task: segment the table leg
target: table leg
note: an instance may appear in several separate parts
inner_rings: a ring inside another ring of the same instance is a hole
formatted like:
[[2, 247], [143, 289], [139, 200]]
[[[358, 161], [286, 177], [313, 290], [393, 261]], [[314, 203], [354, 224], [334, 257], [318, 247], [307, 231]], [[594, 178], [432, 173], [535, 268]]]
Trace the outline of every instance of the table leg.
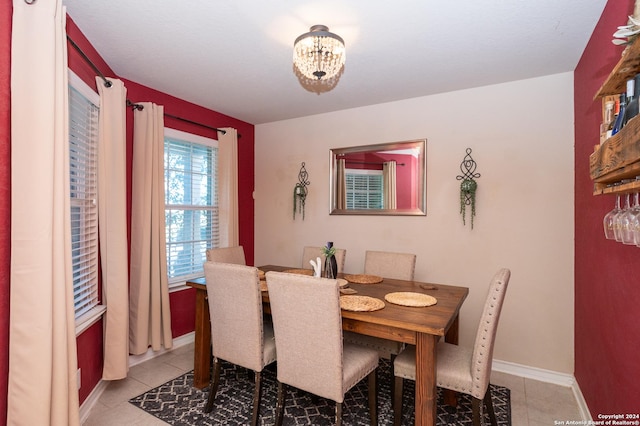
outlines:
[[[455, 319], [445, 336], [445, 342], [458, 345], [459, 331], [459, 314]], [[451, 390], [445, 389], [443, 395], [445, 404], [453, 407], [457, 407], [457, 393]]]
[[418, 333], [416, 344], [416, 372], [415, 395], [415, 424], [418, 425], [432, 426], [436, 424], [437, 414], [437, 397], [436, 374], [436, 350], [437, 336], [424, 333]]
[[209, 309], [206, 290], [197, 289], [196, 293], [195, 320], [194, 364], [194, 387], [201, 389], [207, 387], [210, 381], [211, 351], [211, 333], [209, 313]]

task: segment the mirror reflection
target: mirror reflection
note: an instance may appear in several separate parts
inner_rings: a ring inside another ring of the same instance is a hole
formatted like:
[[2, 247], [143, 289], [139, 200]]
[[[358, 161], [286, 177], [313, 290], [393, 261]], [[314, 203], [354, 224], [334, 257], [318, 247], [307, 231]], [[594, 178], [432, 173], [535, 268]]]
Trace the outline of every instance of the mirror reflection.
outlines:
[[330, 214], [335, 215], [426, 215], [426, 139], [333, 149], [331, 151]]

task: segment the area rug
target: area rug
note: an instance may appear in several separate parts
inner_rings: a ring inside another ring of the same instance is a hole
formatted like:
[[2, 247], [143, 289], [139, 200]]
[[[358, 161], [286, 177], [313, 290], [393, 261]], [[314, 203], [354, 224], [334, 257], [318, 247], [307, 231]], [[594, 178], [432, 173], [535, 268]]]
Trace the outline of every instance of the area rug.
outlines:
[[[254, 384], [247, 370], [228, 363], [223, 363], [220, 384], [213, 411], [209, 413], [203, 413], [209, 389], [200, 390], [193, 387], [193, 371], [185, 374], [129, 400], [132, 404], [173, 426], [230, 425], [249, 425]], [[334, 402], [288, 387], [283, 425], [334, 425], [335, 409]], [[367, 396], [367, 380], [365, 379], [348, 392], [343, 403], [343, 425], [369, 425], [369, 414]], [[390, 395], [391, 378], [390, 363], [382, 359], [378, 371], [378, 413], [379, 425], [393, 425], [393, 413]], [[471, 397], [460, 395], [458, 409], [444, 405], [441, 389], [438, 389], [438, 425], [472, 425]], [[263, 371], [263, 391], [260, 408], [260, 425], [274, 425], [277, 393], [276, 373], [272, 368]], [[510, 390], [504, 387], [491, 385], [494, 409], [500, 426], [511, 425]], [[414, 382], [405, 380], [404, 390], [403, 425], [414, 425]], [[484, 424], [490, 424], [486, 412]]]

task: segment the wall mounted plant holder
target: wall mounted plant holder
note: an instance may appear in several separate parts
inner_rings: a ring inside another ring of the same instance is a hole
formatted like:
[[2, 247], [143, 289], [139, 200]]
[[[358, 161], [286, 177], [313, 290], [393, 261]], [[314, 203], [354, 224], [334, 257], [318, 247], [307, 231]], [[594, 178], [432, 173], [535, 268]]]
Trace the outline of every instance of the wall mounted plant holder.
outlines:
[[302, 218], [304, 221], [305, 213], [305, 203], [308, 192], [307, 187], [310, 183], [308, 179], [308, 174], [305, 168], [305, 163], [302, 161], [300, 170], [298, 176], [298, 183], [295, 185], [293, 193], [293, 218], [295, 221], [296, 213], [298, 212], [302, 214]]
[[460, 214], [462, 214], [463, 224], [466, 225], [466, 207], [470, 206], [471, 210], [470, 215], [471, 229], [473, 229], [473, 220], [476, 212], [475, 199], [478, 185], [475, 179], [481, 177], [480, 173], [476, 173], [477, 164], [476, 163], [471, 156], [472, 149], [467, 147], [466, 154], [460, 165], [460, 169], [463, 174], [456, 177], [457, 180], [461, 180], [460, 191]]

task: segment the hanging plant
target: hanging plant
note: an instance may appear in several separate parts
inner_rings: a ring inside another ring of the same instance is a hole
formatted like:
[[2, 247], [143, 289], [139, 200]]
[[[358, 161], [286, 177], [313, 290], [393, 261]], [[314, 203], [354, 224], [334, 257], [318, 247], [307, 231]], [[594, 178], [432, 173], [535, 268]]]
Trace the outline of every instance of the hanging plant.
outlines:
[[471, 215], [470, 213], [471, 223], [471, 227], [473, 230], [473, 219], [475, 215], [475, 198], [477, 187], [477, 182], [472, 179], [465, 179], [461, 182], [460, 189], [460, 212], [463, 218], [463, 224], [466, 225], [466, 206], [470, 204], [471, 210]]
[[463, 225], [466, 225], [466, 206], [471, 206], [471, 229], [473, 229], [473, 221], [475, 214], [475, 202], [477, 187], [477, 182], [474, 180], [480, 177], [480, 173], [476, 173], [477, 165], [471, 156], [472, 149], [467, 147], [465, 156], [460, 165], [460, 170], [464, 173], [456, 177], [457, 180], [461, 180], [460, 191], [460, 214], [462, 214], [463, 221]]
[[298, 177], [299, 182], [295, 185], [293, 193], [293, 218], [295, 221], [296, 212], [300, 212], [302, 216], [303, 221], [305, 217], [305, 203], [308, 191], [306, 186], [310, 185], [308, 178], [308, 173], [306, 170], [304, 161], [302, 162]]

